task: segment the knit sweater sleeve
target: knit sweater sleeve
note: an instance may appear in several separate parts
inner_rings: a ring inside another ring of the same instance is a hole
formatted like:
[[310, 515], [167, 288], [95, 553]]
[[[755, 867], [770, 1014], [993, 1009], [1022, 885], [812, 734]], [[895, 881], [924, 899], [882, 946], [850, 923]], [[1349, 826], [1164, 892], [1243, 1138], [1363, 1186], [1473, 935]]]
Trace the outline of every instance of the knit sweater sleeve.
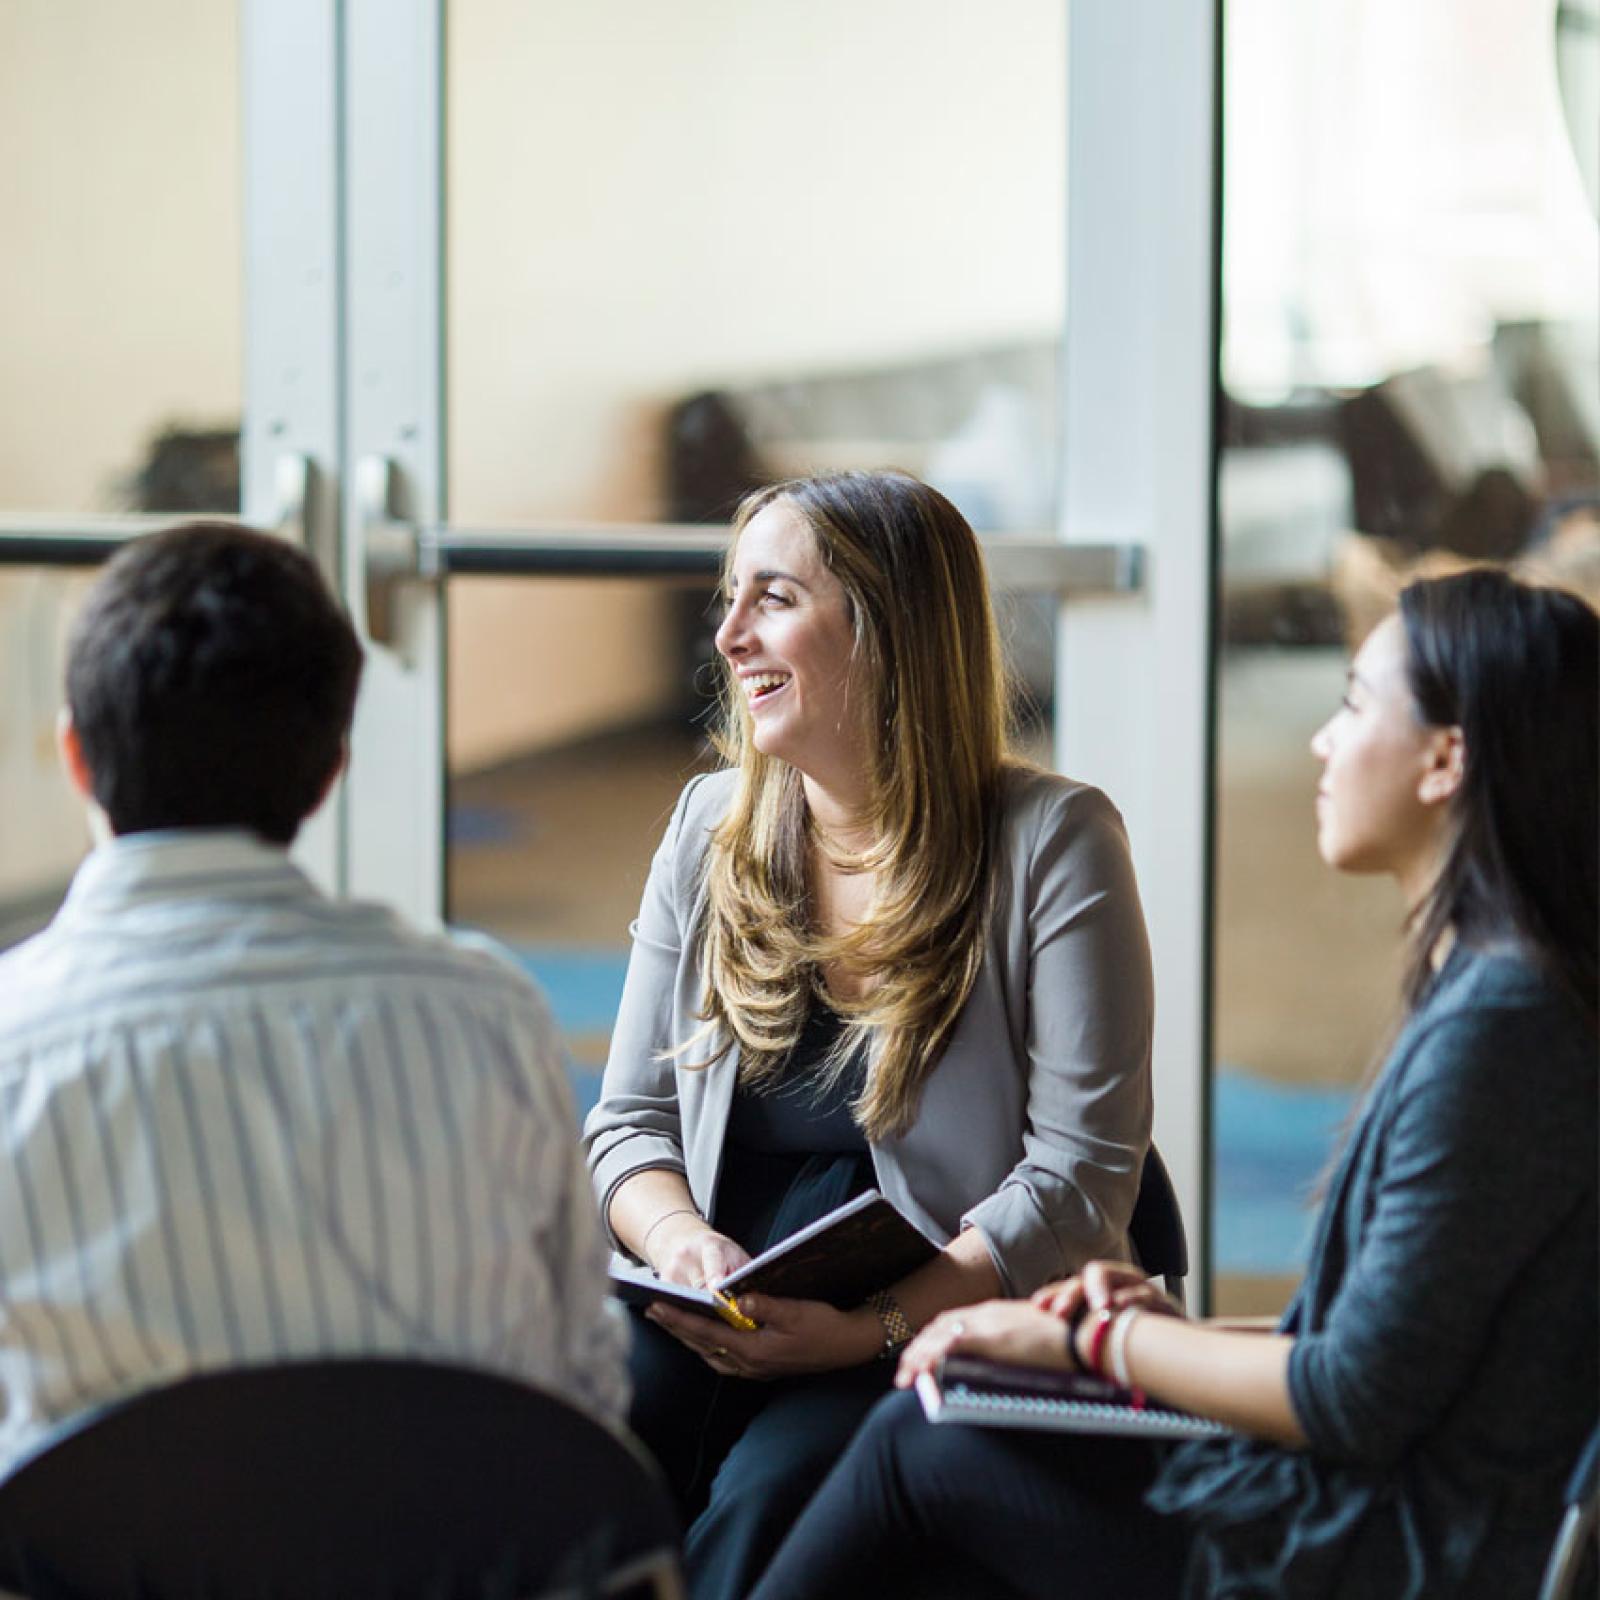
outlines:
[[1468, 1390], [1492, 1328], [1545, 1243], [1592, 1191], [1595, 1075], [1591, 1049], [1552, 1008], [1511, 1004], [1448, 1012], [1414, 1035], [1403, 1057], [1390, 1064], [1401, 1076], [1360, 1243], [1321, 1326], [1297, 1339], [1288, 1365], [1291, 1401], [1313, 1449], [1325, 1458], [1379, 1465], [1394, 1461], [1432, 1428]]

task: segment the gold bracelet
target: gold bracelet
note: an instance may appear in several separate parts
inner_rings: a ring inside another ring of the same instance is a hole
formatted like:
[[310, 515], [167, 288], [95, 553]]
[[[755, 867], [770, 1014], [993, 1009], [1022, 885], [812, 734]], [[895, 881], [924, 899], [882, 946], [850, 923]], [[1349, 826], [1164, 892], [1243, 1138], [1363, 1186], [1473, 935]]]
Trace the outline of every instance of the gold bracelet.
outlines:
[[891, 1294], [886, 1291], [878, 1291], [868, 1295], [865, 1302], [877, 1315], [884, 1333], [884, 1344], [879, 1354], [880, 1359], [891, 1359], [912, 1339], [914, 1331], [903, 1310]]

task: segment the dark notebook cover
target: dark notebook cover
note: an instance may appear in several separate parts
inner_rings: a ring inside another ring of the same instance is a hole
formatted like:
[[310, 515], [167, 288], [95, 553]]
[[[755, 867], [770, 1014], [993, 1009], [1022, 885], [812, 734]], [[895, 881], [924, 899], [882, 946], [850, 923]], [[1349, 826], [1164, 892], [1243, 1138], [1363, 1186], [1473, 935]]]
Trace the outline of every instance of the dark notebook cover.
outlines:
[[[721, 1291], [734, 1297], [753, 1291], [777, 1297], [825, 1301], [840, 1309], [852, 1309], [871, 1293], [894, 1283], [937, 1255], [937, 1247], [876, 1190], [867, 1191], [758, 1256], [723, 1281]], [[634, 1305], [662, 1301], [709, 1315], [720, 1315], [711, 1291], [662, 1282], [647, 1268], [612, 1265], [611, 1288], [618, 1298]]]
[[920, 1374], [916, 1389], [931, 1422], [962, 1422], [1053, 1431], [1182, 1438], [1223, 1435], [1232, 1431], [1222, 1424], [1152, 1402], [1099, 1377], [1056, 1370], [1011, 1365], [974, 1357], [948, 1356], [936, 1372]]

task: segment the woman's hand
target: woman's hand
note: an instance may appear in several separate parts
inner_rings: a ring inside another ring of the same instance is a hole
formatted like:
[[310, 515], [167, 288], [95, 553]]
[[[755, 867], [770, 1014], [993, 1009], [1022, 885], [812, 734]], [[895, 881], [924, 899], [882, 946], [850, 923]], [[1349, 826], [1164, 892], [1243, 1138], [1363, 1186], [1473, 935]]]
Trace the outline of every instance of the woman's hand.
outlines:
[[1083, 1307], [1088, 1313], [1104, 1309], [1119, 1310], [1131, 1306], [1165, 1315], [1182, 1317], [1184, 1312], [1177, 1302], [1138, 1268], [1124, 1262], [1097, 1260], [1087, 1264], [1079, 1275], [1044, 1286], [1031, 1296], [1029, 1303], [1064, 1321], [1072, 1321]]
[[940, 1313], [905, 1347], [894, 1382], [901, 1388], [909, 1387], [922, 1372], [933, 1370], [948, 1354], [972, 1355], [1019, 1365], [1062, 1368], [1069, 1367], [1065, 1331], [1058, 1317], [1030, 1302], [1000, 1299]]
[[1032, 1305], [1073, 1327], [1073, 1357], [1087, 1370], [1093, 1334], [1091, 1314], [1103, 1311], [1118, 1312], [1130, 1308], [1183, 1319], [1184, 1313], [1179, 1304], [1138, 1268], [1123, 1262], [1099, 1260], [1088, 1263], [1079, 1275], [1041, 1288], [1031, 1298]]
[[945, 1356], [954, 1352], [1019, 1365], [1062, 1368], [1084, 1365], [1085, 1350], [1082, 1345], [1069, 1354], [1064, 1323], [1070, 1324], [1080, 1309], [1090, 1312], [1131, 1306], [1172, 1316], [1183, 1315], [1177, 1304], [1137, 1268], [1122, 1262], [1097, 1261], [1089, 1263], [1080, 1275], [1040, 1288], [1027, 1302], [1001, 1299], [946, 1311], [934, 1318], [903, 1351], [895, 1382], [900, 1387], [910, 1386], [921, 1372], [933, 1370]]
[[750, 1261], [750, 1256], [736, 1241], [718, 1232], [695, 1213], [681, 1213], [667, 1216], [651, 1233], [649, 1266], [664, 1281], [696, 1287], [712, 1286]]
[[788, 1299], [753, 1294], [739, 1297], [738, 1308], [761, 1326], [753, 1331], [742, 1331], [716, 1320], [657, 1303], [644, 1314], [723, 1375], [761, 1381], [859, 1365], [873, 1359], [883, 1347], [882, 1325], [873, 1311], [863, 1308], [842, 1312], [822, 1302]]

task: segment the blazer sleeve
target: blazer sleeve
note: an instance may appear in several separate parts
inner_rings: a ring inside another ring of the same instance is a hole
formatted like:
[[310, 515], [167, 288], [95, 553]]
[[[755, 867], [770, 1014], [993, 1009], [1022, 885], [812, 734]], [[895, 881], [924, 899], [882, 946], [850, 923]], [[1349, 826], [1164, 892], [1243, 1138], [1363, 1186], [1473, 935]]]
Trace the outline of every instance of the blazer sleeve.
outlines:
[[1027, 1096], [1021, 1158], [994, 1192], [965, 1212], [961, 1223], [980, 1229], [1009, 1292], [1022, 1295], [1098, 1256], [1122, 1256], [1152, 1122], [1151, 1059], [1154, 1001], [1151, 956], [1126, 836], [1120, 814], [1100, 790], [1081, 786], [1054, 796], [1021, 867], [1019, 890], [1026, 899]]
[[[611, 1196], [623, 1179], [642, 1169], [661, 1168], [686, 1173], [676, 1073], [667, 1053], [682, 1041], [674, 1038], [674, 1001], [692, 906], [694, 869], [684, 864], [686, 818], [701, 778], [686, 786], [652, 863], [638, 916], [631, 926], [632, 949], [598, 1103], [584, 1123], [584, 1145], [591, 1179], [603, 1218], [607, 1218]], [[623, 1248], [605, 1221], [614, 1249]]]

